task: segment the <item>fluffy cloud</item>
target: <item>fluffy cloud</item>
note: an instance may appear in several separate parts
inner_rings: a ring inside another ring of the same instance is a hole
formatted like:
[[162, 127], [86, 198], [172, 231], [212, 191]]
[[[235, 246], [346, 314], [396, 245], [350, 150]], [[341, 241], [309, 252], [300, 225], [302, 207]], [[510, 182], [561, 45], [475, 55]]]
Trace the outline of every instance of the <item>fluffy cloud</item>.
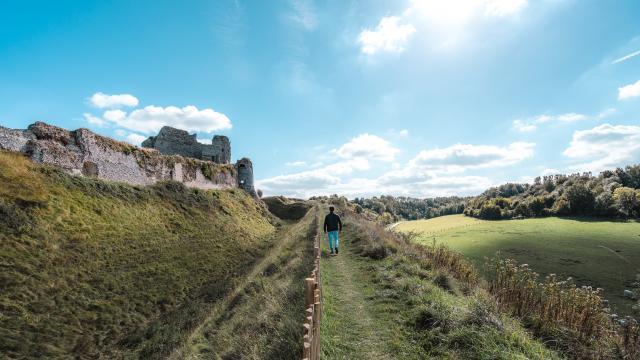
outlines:
[[[565, 123], [576, 122], [589, 119], [592, 117], [582, 114], [572, 112], [558, 115], [540, 115], [524, 119], [515, 119], [512, 123], [514, 129], [520, 132], [530, 132], [536, 130], [538, 126], [545, 123], [556, 122]], [[607, 109], [597, 116], [601, 118], [609, 115], [615, 110]]]
[[580, 170], [586, 170], [595, 172], [640, 161], [640, 126], [603, 124], [591, 129], [578, 131], [574, 132], [571, 143], [563, 154], [567, 157], [581, 162], [572, 166], [573, 169]]
[[131, 133], [126, 136], [126, 141], [133, 145], [140, 146], [140, 145], [147, 137], [144, 136], [139, 134], [133, 133]]
[[387, 140], [377, 136], [366, 133], [359, 135], [337, 149], [331, 151], [344, 159], [361, 159], [374, 160], [388, 162], [393, 161], [399, 150], [391, 145]]
[[314, 195], [318, 195], [324, 192], [324, 190], [333, 188], [341, 183], [341, 179], [325, 171], [313, 170], [298, 173], [278, 176], [262, 180], [256, 181], [256, 187], [262, 190], [266, 195], [283, 195], [297, 197], [307, 198]]
[[88, 123], [94, 125], [101, 127], [105, 126], [106, 125], [106, 121], [89, 113], [84, 113], [83, 116]]
[[89, 101], [93, 106], [101, 109], [106, 108], [136, 107], [139, 103], [138, 99], [135, 96], [128, 94], [108, 95], [101, 92], [99, 92], [92, 95], [89, 99]]
[[[489, 178], [478, 176], [451, 176], [450, 173], [461, 172], [472, 169], [508, 166], [532, 156], [534, 144], [517, 142], [505, 147], [457, 144], [446, 148], [422, 151], [402, 167], [396, 167], [376, 178], [350, 178], [343, 176], [370, 169], [369, 159], [387, 162], [393, 158], [388, 155], [397, 152], [385, 140], [363, 133], [338, 149], [332, 150], [345, 160], [317, 169], [257, 181], [256, 185], [267, 194], [273, 195], [280, 194], [297, 197], [306, 197], [317, 195], [339, 194], [350, 197], [389, 194], [420, 197], [476, 194], [493, 185]], [[386, 150], [378, 150], [387, 146]], [[378, 139], [374, 142], [371, 137]]]
[[412, 186], [429, 181], [435, 177], [440, 177], [445, 174], [460, 173], [474, 169], [492, 168], [508, 166], [515, 164], [533, 156], [535, 144], [531, 143], [517, 142], [504, 147], [485, 145], [458, 144], [445, 148], [421, 151], [402, 168], [382, 175], [378, 180], [384, 186]]
[[636, 97], [640, 97], [640, 80], [637, 81], [637, 82], [618, 88], [618, 98], [619, 100], [623, 100], [632, 98]]
[[535, 143], [515, 142], [506, 147], [501, 147], [489, 145], [480, 145], [458, 144], [445, 148], [421, 151], [414, 159], [410, 161], [410, 165], [416, 167], [421, 167], [449, 172], [463, 171], [467, 169], [478, 168], [499, 167], [512, 165], [533, 156]]
[[[110, 123], [126, 129], [146, 134], [150, 134], [157, 133], [164, 125], [175, 127], [189, 131], [193, 131], [209, 133], [219, 130], [229, 129], [232, 127], [231, 122], [227, 116], [212, 109], [204, 109], [200, 110], [194, 106], [186, 106], [182, 108], [171, 106], [165, 107], [151, 106], [147, 106], [141, 109], [136, 109], [129, 113], [119, 110], [109, 110], [105, 112], [100, 120], [104, 123]], [[86, 119], [90, 122], [96, 121], [94, 117]]]
[[361, 48], [361, 52], [368, 55], [372, 55], [380, 51], [383, 51], [399, 53], [404, 51], [404, 48], [409, 38], [416, 30], [414, 26], [410, 24], [403, 24], [402, 18], [397, 16], [388, 16], [382, 18], [377, 26], [375, 30], [365, 30], [361, 32], [358, 38], [358, 42]]

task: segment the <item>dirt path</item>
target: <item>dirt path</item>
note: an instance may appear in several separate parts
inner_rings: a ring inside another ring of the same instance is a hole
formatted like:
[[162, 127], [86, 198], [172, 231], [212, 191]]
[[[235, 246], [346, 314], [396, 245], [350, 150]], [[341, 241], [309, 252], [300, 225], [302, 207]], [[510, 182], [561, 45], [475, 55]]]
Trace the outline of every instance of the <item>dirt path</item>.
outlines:
[[370, 286], [368, 276], [358, 255], [353, 253], [348, 240], [350, 234], [347, 231], [341, 244], [339, 256], [326, 256], [322, 259], [321, 268], [323, 282], [324, 310], [321, 329], [322, 355], [323, 359], [392, 359], [393, 357], [384, 350], [388, 348], [385, 343], [391, 338], [387, 332], [389, 328], [380, 319], [376, 319], [373, 313], [374, 308], [371, 299], [375, 296], [375, 292]]

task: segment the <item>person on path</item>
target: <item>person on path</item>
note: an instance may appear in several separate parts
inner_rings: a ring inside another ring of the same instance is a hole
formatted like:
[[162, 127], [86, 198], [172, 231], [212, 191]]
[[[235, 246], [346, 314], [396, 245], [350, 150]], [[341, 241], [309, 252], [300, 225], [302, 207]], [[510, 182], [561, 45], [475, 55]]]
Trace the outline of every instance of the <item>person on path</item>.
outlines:
[[339, 250], [339, 236], [342, 230], [342, 223], [340, 217], [334, 213], [335, 208], [331, 205], [329, 208], [330, 213], [326, 215], [323, 228], [326, 235], [327, 233], [328, 240], [332, 255], [338, 254]]

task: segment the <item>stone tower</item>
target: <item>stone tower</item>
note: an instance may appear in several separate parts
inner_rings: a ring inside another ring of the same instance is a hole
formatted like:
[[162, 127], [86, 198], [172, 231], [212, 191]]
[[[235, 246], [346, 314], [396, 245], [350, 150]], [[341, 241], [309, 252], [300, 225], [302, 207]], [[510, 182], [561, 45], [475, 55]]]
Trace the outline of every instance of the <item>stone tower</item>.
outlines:
[[236, 166], [238, 183], [238, 187], [246, 191], [254, 197], [258, 196], [254, 188], [254, 183], [253, 168], [251, 160], [247, 158], [242, 158], [236, 162]]
[[229, 138], [226, 136], [219, 135], [215, 135], [212, 140], [212, 144], [214, 151], [215, 156], [213, 160], [214, 162], [222, 164], [229, 164], [231, 157], [231, 148]]

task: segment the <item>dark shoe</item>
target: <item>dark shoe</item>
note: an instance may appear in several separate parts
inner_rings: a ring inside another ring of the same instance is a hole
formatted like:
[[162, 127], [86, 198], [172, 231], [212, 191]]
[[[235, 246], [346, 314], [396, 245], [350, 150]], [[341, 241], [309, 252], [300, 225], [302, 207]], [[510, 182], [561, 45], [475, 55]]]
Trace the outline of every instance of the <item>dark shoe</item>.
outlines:
[[331, 249], [331, 251], [330, 255], [334, 255], [335, 254], [333, 249]]
[[339, 249], [337, 248], [335, 248], [335, 253], [338, 254], [339, 253]]

